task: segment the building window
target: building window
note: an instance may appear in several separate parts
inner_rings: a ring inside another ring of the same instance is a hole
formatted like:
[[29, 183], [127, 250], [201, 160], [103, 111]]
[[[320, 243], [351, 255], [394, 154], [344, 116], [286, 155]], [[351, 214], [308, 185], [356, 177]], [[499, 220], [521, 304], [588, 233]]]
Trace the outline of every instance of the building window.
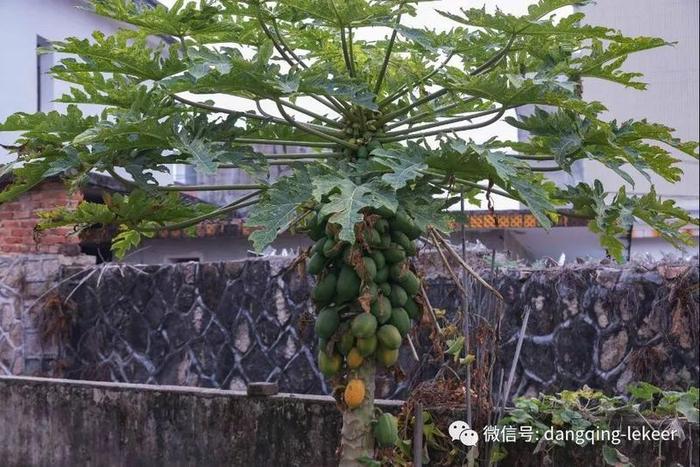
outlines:
[[37, 36], [36, 47], [37, 45], [36, 72], [37, 94], [37, 110], [41, 112], [46, 112], [52, 109], [53, 93], [53, 79], [49, 73], [54, 64], [54, 54], [50, 52], [39, 53], [39, 48], [44, 48], [49, 46], [50, 42], [41, 36]]

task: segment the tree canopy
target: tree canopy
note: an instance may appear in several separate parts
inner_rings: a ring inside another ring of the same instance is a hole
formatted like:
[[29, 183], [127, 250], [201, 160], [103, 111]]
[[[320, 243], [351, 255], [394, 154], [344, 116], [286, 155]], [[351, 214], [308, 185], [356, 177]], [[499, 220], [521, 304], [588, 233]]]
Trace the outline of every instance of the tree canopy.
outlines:
[[[611, 255], [622, 256], [620, 237], [637, 218], [647, 223], [674, 244], [690, 240], [679, 228], [699, 221], [652, 190], [647, 194], [607, 193], [600, 182], [559, 187], [545, 177], [549, 171], [570, 171], [575, 161], [592, 159], [614, 170], [625, 182], [633, 183], [629, 169], [677, 183], [681, 176], [673, 150], [698, 158], [698, 142], [680, 142], [669, 127], [646, 121], [605, 121], [603, 103], [586, 101], [579, 90], [582, 78], [594, 78], [641, 90], [645, 88], [640, 75], [622, 68], [629, 54], [668, 45], [662, 38], [628, 37], [613, 29], [584, 24], [582, 12], [562, 16], [562, 7], [585, 5], [587, 0], [540, 0], [522, 17], [477, 8], [439, 12], [453, 26], [445, 31], [407, 26], [402, 19], [415, 14], [417, 5], [430, 0], [277, 0], [175, 2], [172, 7], [146, 7], [129, 0], [91, 0], [95, 12], [125, 25], [112, 37], [96, 31], [91, 39], [70, 38], [51, 44], [51, 50], [66, 55], [50, 74], [74, 86], [57, 101], [68, 105], [66, 112], [16, 113], [0, 125], [0, 131], [22, 132], [13, 150], [17, 159], [0, 170], [14, 173], [13, 181], [0, 195], [0, 202], [10, 201], [48, 177], [60, 175], [76, 189], [92, 170], [110, 173], [129, 187], [129, 194], [106, 196], [104, 203], [82, 202], [75, 210], [60, 209], [47, 214], [44, 225], [117, 225], [121, 230], [113, 246], [119, 255], [162, 228], [182, 228], [253, 205], [247, 224], [255, 228], [252, 240], [259, 250], [319, 206], [340, 229], [340, 239], [353, 243], [353, 226], [362, 219], [363, 208], [402, 209], [421, 227], [450, 228], [446, 209], [458, 194], [475, 203], [478, 193], [497, 194], [522, 202], [545, 228], [550, 226], [564, 208], [572, 215], [586, 217]], [[158, 185], [152, 173], [167, 171], [170, 164], [189, 164], [208, 174], [220, 168], [241, 168], [255, 180], [253, 185], [206, 187], [200, 189], [254, 190], [222, 208], [184, 203], [178, 193], [194, 187]], [[494, 138], [478, 143], [470, 138], [470, 131], [502, 121], [532, 135], [526, 142]], [[256, 143], [308, 147], [310, 152], [274, 155], [258, 152]], [[289, 165], [291, 174], [274, 181], [267, 176], [270, 165]], [[240, 108], [223, 108], [215, 104], [215, 95], [235, 96]], [[537, 108], [530, 116], [515, 118], [510, 111], [524, 105]], [[98, 104], [104, 109], [97, 115], [84, 115], [79, 104]], [[379, 39], [366, 39], [366, 29], [385, 31]]]

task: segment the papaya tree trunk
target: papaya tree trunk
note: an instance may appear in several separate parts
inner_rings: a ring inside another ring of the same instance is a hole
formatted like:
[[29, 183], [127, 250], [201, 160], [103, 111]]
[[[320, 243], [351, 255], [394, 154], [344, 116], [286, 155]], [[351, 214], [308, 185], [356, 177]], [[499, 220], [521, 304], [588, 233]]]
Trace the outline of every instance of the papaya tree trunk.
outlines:
[[355, 377], [363, 381], [365, 389], [365, 397], [362, 405], [352, 410], [347, 408], [343, 412], [343, 421], [341, 433], [341, 444], [340, 467], [356, 467], [364, 465], [359, 459], [373, 457], [374, 441], [372, 430], [372, 423], [374, 412], [375, 370], [375, 362], [368, 358], [361, 367], [357, 369]]

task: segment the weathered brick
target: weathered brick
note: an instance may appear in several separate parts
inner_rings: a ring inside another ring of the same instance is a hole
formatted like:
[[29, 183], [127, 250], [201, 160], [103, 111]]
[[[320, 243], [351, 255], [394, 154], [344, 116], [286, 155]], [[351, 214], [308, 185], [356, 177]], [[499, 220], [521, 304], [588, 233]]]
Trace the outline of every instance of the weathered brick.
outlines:
[[18, 199], [0, 206], [0, 230], [2, 234], [0, 238], [0, 254], [37, 253], [47, 253], [80, 254], [80, 249], [70, 247], [79, 243], [79, 237], [67, 235], [71, 232], [67, 229], [55, 229], [44, 232], [39, 236], [35, 235], [34, 229], [39, 220], [40, 212], [62, 206], [75, 206], [82, 199], [82, 195], [69, 193], [61, 183], [55, 182], [46, 182], [37, 187], [29, 193], [25, 194]]

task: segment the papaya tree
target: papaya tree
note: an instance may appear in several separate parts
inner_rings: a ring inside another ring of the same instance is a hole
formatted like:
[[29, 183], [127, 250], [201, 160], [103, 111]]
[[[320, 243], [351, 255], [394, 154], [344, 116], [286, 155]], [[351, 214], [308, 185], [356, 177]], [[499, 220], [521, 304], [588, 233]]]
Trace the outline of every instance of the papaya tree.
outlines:
[[[621, 237], [636, 219], [646, 223], [676, 245], [690, 240], [678, 227], [699, 221], [652, 191], [639, 197], [624, 188], [608, 193], [599, 181], [568, 186], [551, 183], [548, 172], [568, 172], [578, 160], [593, 160], [615, 171], [623, 182], [632, 183], [631, 171], [679, 182], [678, 153], [698, 158], [698, 143], [678, 141], [669, 127], [646, 121], [605, 121], [603, 103], [586, 101], [579, 89], [583, 79], [601, 79], [643, 91], [640, 75], [621, 68], [629, 54], [668, 45], [662, 38], [624, 36], [616, 30], [582, 23], [583, 14], [567, 7], [585, 5], [587, 0], [538, 0], [523, 17], [482, 9], [453, 9], [439, 12], [446, 26], [440, 30], [408, 26], [407, 21], [427, 0], [258, 0], [176, 1], [173, 6], [149, 8], [129, 0], [91, 0], [93, 11], [125, 25], [111, 37], [96, 31], [91, 39], [70, 38], [50, 44], [63, 57], [51, 71], [52, 77], [72, 84], [71, 91], [57, 100], [65, 110], [30, 114], [17, 112], [0, 125], [0, 130], [21, 132], [16, 144], [8, 148], [17, 158], [1, 170], [12, 173], [12, 182], [0, 195], [0, 203], [16, 198], [48, 177], [61, 176], [71, 190], [79, 187], [91, 172], [109, 173], [129, 190], [123, 195], [106, 195], [102, 203], [84, 201], [75, 208], [47, 212], [41, 226], [116, 226], [113, 249], [119, 256], [162, 229], [185, 229], [247, 207], [251, 241], [259, 251], [288, 229], [306, 232], [315, 243], [308, 253], [308, 271], [318, 277], [312, 296], [318, 308], [319, 367], [332, 381], [342, 412], [341, 465], [355, 465], [372, 459], [374, 445], [392, 445], [397, 427], [389, 415], [377, 415], [373, 405], [375, 366], [394, 366], [399, 348], [425, 305], [420, 278], [410, 260], [421, 236], [438, 248], [449, 248], [443, 238], [452, 224], [448, 208], [461, 198], [473, 203], [496, 194], [523, 203], [546, 229], [562, 215], [585, 217], [611, 256], [621, 258]], [[188, 164], [207, 174], [226, 167], [245, 171], [253, 182], [245, 185], [192, 186], [160, 183], [154, 175], [177, 164]], [[241, 190], [239, 199], [220, 207], [182, 201], [179, 191]], [[498, 136], [476, 142], [473, 132], [501, 121], [530, 133], [528, 141], [511, 141]], [[290, 168], [286, 175], [271, 181], [268, 168], [279, 164]], [[298, 148], [279, 154], [265, 154], [259, 144]], [[81, 104], [99, 105], [96, 115], [83, 114]], [[515, 110], [525, 105], [535, 111], [519, 118]]]

